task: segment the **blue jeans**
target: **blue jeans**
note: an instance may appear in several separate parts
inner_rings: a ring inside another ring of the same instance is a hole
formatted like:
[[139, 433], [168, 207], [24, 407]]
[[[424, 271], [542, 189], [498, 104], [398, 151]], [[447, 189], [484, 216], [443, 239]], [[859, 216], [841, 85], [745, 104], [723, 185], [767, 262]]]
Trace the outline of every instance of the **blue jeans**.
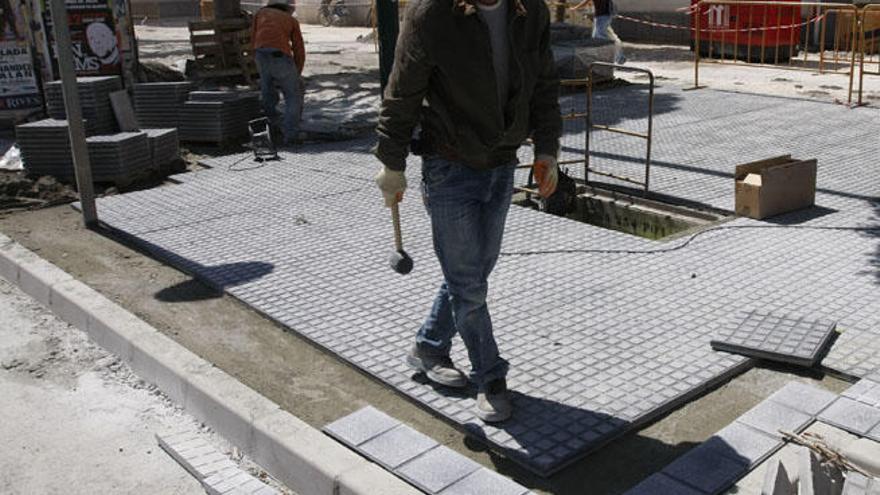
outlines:
[[515, 164], [484, 171], [475, 170], [463, 164], [443, 159], [426, 157], [423, 161], [423, 192], [426, 207], [431, 218], [434, 248], [442, 269], [444, 278], [433, 304], [432, 310], [417, 334], [416, 341], [421, 351], [436, 356], [449, 355], [452, 340], [457, 331], [465, 344], [471, 363], [471, 380], [482, 390], [489, 382], [507, 376], [508, 364], [499, 354], [487, 305], [488, 278], [498, 258], [507, 214], [511, 201]]
[[615, 63], [620, 64], [625, 63], [626, 59], [623, 53], [621, 41], [612, 28], [612, 23], [615, 16], [611, 15], [594, 16], [594, 21], [592, 35], [593, 39], [599, 39], [611, 41], [615, 44]]
[[[277, 109], [278, 101], [278, 88], [283, 93], [285, 104], [285, 110], [281, 127], [286, 141], [291, 141], [297, 137], [303, 105], [303, 89], [299, 72], [292, 58], [284, 54], [279, 50], [271, 48], [257, 48], [255, 58], [260, 77], [261, 96], [264, 113], [273, 125], [279, 126], [279, 117]], [[280, 57], [274, 53], [282, 53]]]

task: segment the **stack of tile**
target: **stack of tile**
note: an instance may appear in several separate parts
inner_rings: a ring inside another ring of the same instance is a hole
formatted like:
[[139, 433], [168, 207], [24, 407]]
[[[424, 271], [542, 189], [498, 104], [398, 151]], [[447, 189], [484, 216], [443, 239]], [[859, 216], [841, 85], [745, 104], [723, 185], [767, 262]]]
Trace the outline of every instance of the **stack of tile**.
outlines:
[[240, 142], [248, 137], [248, 121], [259, 116], [259, 99], [253, 92], [244, 93], [233, 91], [196, 91], [190, 93], [189, 100], [184, 103], [180, 119], [180, 141], [223, 143]]
[[60, 178], [71, 179], [74, 175], [73, 162], [69, 138], [69, 132], [66, 120], [46, 119], [35, 122], [16, 126], [16, 138], [21, 154], [24, 167], [28, 174], [41, 176], [50, 175]]
[[164, 129], [142, 129], [148, 137], [152, 163], [154, 168], [159, 168], [171, 162], [179, 157], [179, 150], [178, 131], [174, 128], [166, 128]]
[[193, 86], [191, 82], [158, 82], [156, 83], [143, 83], [134, 85], [134, 102], [136, 115], [141, 128], [156, 128], [179, 127], [179, 114], [187, 97]]
[[94, 136], [87, 139], [88, 148], [92, 171], [93, 179], [99, 182], [114, 182], [118, 184], [126, 184], [131, 182], [135, 177], [152, 168], [152, 161], [149, 141], [147, 133], [141, 132], [124, 132], [111, 135]]
[[[82, 112], [82, 116], [86, 121], [86, 133], [90, 135], [117, 132], [118, 128], [109, 95], [113, 92], [123, 89], [121, 79], [117, 76], [102, 76], [98, 77], [77, 77], [77, 84]], [[61, 120], [66, 118], [62, 88], [59, 80], [46, 84], [46, 98], [49, 116]]]

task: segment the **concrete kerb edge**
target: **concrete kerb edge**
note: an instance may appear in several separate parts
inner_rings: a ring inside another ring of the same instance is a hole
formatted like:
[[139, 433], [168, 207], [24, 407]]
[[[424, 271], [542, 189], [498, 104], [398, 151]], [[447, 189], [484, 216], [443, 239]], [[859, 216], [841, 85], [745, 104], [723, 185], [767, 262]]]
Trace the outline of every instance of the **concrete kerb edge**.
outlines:
[[127, 363], [144, 380], [154, 384], [188, 412], [237, 445], [270, 474], [296, 492], [305, 495], [337, 495], [341, 493], [356, 495], [383, 493], [404, 495], [421, 493], [410, 485], [380, 468], [284, 410], [278, 405], [169, 338], [142, 320], [52, 264], [0, 233], [0, 276], [52, 310], [58, 317], [87, 333], [92, 340]]

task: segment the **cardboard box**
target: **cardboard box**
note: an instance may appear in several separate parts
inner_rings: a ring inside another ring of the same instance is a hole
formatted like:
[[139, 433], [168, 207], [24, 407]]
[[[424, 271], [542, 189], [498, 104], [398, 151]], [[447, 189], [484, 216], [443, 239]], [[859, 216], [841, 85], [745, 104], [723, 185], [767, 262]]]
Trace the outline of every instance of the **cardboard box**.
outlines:
[[812, 206], [815, 202], [817, 163], [816, 159], [808, 160], [794, 159], [789, 155], [774, 158], [737, 166], [735, 173], [735, 211], [737, 215], [758, 219], [762, 219]]

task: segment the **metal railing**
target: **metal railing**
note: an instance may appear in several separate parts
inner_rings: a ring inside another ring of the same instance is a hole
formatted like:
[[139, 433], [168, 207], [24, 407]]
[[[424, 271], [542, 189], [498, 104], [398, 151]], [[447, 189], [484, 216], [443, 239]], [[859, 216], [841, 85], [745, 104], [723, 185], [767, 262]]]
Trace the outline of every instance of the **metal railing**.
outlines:
[[[643, 187], [643, 193], [646, 197], [649, 191], [650, 177], [651, 153], [653, 134], [653, 113], [655, 78], [650, 70], [638, 67], [617, 65], [603, 62], [594, 62], [588, 66], [588, 82], [587, 87], [585, 140], [584, 169], [584, 180], [587, 185], [590, 181], [589, 177], [590, 173], [641, 186]], [[608, 125], [594, 124], [592, 115], [593, 109], [592, 95], [593, 91], [593, 74], [596, 67], [612, 68], [616, 71], [634, 72], [647, 75], [649, 82], [648, 113], [647, 118], [647, 132], [645, 133], [614, 127]], [[645, 173], [643, 181], [592, 168], [590, 164], [590, 133], [594, 130], [609, 132], [644, 139], [646, 142]]]
[[880, 75], [880, 4], [870, 4], [863, 8], [860, 22], [861, 26], [860, 33], [860, 57], [859, 96], [858, 103], [862, 105], [863, 88], [864, 78], [865, 74], [874, 75]]
[[[697, 4], [694, 13], [694, 88], [699, 87], [699, 70], [701, 62], [775, 68], [845, 75], [849, 77], [848, 104], [852, 104], [858, 54], [862, 46], [859, 26], [862, 12], [855, 5], [838, 3], [769, 1], [703, 0]], [[818, 56], [812, 58], [806, 48], [809, 28], [818, 29]], [[803, 51], [802, 59], [798, 54], [799, 49]]]

